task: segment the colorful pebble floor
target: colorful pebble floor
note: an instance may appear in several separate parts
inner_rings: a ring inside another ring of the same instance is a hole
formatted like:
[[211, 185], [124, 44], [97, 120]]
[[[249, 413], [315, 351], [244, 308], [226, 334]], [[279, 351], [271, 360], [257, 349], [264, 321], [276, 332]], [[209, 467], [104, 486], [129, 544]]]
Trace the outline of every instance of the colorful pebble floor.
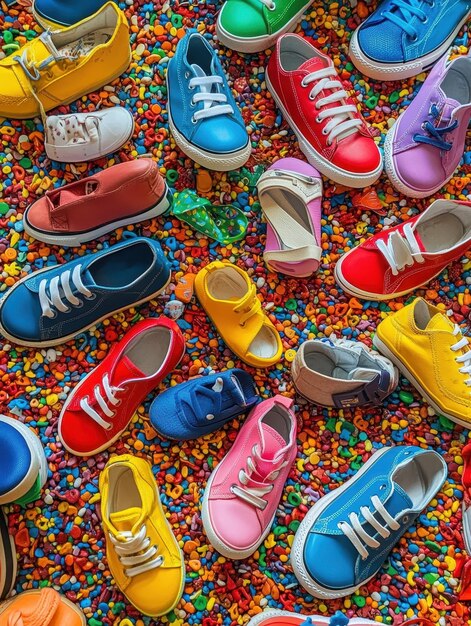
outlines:
[[[402, 307], [408, 298], [377, 304], [346, 297], [334, 282], [333, 265], [340, 255], [371, 233], [418, 213], [432, 201], [405, 200], [392, 189], [384, 173], [373, 189], [351, 191], [325, 180], [322, 228], [323, 261], [318, 272], [310, 279], [294, 280], [269, 272], [262, 261], [265, 233], [254, 185], [266, 167], [282, 156], [301, 156], [293, 135], [277, 111], [265, 83], [266, 54], [240, 55], [221, 47], [220, 57], [235, 90], [254, 148], [247, 166], [228, 174], [205, 171], [183, 155], [169, 136], [167, 124], [165, 70], [177, 43], [190, 26], [212, 38], [219, 2], [152, 2], [129, 0], [119, 3], [130, 21], [133, 58], [128, 74], [59, 112], [91, 110], [119, 104], [133, 111], [136, 126], [132, 141], [117, 155], [88, 164], [68, 165], [48, 161], [43, 149], [43, 128], [40, 120], [0, 121], [1, 152], [0, 233], [0, 293], [27, 273], [89, 253], [136, 233], [161, 240], [174, 271], [172, 284], [158, 301], [118, 314], [58, 348], [37, 350], [0, 343], [0, 412], [16, 415], [39, 433], [49, 461], [49, 478], [40, 500], [24, 509], [15, 504], [7, 510], [10, 530], [14, 535], [19, 558], [16, 591], [52, 585], [81, 607], [90, 626], [196, 625], [242, 624], [267, 607], [331, 615], [337, 610], [396, 626], [409, 617], [423, 616], [442, 626], [471, 625], [470, 604], [460, 598], [460, 573], [467, 558], [461, 532], [462, 448], [469, 438], [468, 431], [433, 413], [405, 378], [381, 408], [334, 410], [316, 408], [298, 397], [298, 456], [292, 470], [271, 533], [251, 558], [237, 562], [222, 557], [212, 548], [202, 530], [200, 503], [206, 479], [233, 443], [241, 423], [234, 421], [200, 440], [181, 443], [160, 439], [148, 422], [148, 402], [141, 406], [126, 434], [107, 452], [82, 460], [65, 452], [56, 437], [56, 421], [67, 394], [80, 378], [107, 354], [109, 347], [140, 317], [168, 312], [178, 279], [214, 259], [228, 259], [246, 269], [255, 279], [265, 307], [284, 340], [284, 359], [270, 371], [251, 370], [263, 398], [279, 392], [295, 396], [288, 371], [298, 345], [307, 338], [339, 335], [369, 344], [377, 324], [390, 311]], [[395, 548], [377, 576], [349, 598], [322, 602], [300, 588], [288, 562], [294, 533], [310, 506], [323, 494], [352, 476], [373, 450], [395, 442], [431, 446], [446, 458], [450, 477], [441, 491]], [[48, 246], [25, 236], [21, 217], [26, 207], [48, 189], [144, 154], [158, 160], [163, 175], [174, 189], [195, 188], [202, 196], [241, 207], [249, 219], [247, 237], [239, 243], [225, 247], [200, 237], [169, 214], [137, 226], [130, 226], [77, 250]], [[173, 528], [185, 555], [187, 568], [185, 592], [176, 610], [156, 621], [139, 614], [115, 587], [105, 559], [105, 544], [99, 516], [98, 476], [110, 454], [128, 452], [151, 460]], [[396, 83], [367, 82], [353, 67], [347, 56], [349, 36], [377, 3], [353, 0], [315, 1], [297, 28], [333, 58], [343, 80], [355, 94], [381, 145], [388, 127], [417, 93], [426, 75]], [[177, 322], [186, 336], [186, 355], [171, 380], [171, 386], [191, 376], [241, 365], [219, 337], [194, 299]], [[454, 263], [425, 289], [416, 291], [463, 323], [471, 318], [471, 253], [465, 259]], [[0, 4], [0, 46], [6, 55], [40, 32], [27, 6]], [[469, 150], [442, 197], [468, 199], [471, 154]], [[465, 53], [469, 42], [466, 26], [456, 38], [456, 52]]]

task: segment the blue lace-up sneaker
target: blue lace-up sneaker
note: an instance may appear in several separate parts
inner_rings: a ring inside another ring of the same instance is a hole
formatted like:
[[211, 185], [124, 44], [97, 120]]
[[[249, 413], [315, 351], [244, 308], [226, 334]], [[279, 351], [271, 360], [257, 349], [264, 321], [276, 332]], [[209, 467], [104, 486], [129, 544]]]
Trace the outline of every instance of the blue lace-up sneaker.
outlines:
[[378, 7], [354, 33], [350, 43], [350, 57], [357, 68], [368, 77], [379, 80], [400, 80], [414, 76], [429, 68], [441, 57], [445, 54], [469, 16], [471, 9], [471, 0], [384, 0]]
[[108, 0], [70, 0], [34, 0], [32, 7], [34, 16], [37, 22], [46, 29], [57, 30], [73, 25], [89, 17], [98, 11]]
[[310, 510], [296, 532], [291, 554], [291, 564], [299, 583], [312, 595], [319, 598], [337, 598], [352, 594], [362, 585], [366, 584], [379, 570], [389, 552], [443, 485], [447, 475], [447, 464], [437, 452], [413, 446], [383, 447], [369, 459], [353, 478], [343, 485], [318, 500]]
[[174, 139], [183, 152], [200, 165], [218, 171], [227, 171], [239, 168], [245, 164], [251, 154], [251, 144], [242, 118], [218, 58], [217, 53], [201, 34], [192, 31], [179, 41], [174, 57], [169, 61], [167, 73], [168, 107], [168, 116], [169, 126]]
[[153, 298], [166, 288], [171, 276], [170, 266], [158, 242], [144, 237], [135, 237], [96, 253], [80, 257], [63, 265], [45, 268], [23, 278], [14, 285], [0, 301], [0, 333], [12, 342], [23, 345], [45, 347], [63, 343], [109, 316]]
[[253, 378], [245, 371], [238, 369], [232, 369], [224, 372], [196, 378], [170, 388], [156, 397], [150, 408], [150, 420], [155, 429], [166, 438], [182, 440], [194, 439], [214, 431], [230, 420], [247, 411], [259, 401]]

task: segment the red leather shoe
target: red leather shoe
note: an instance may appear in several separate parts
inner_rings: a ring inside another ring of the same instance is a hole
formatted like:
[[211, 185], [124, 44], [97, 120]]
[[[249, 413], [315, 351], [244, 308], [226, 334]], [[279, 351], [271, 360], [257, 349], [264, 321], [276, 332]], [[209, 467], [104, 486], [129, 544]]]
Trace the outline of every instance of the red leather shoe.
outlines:
[[170, 207], [170, 194], [165, 180], [160, 174], [158, 164], [148, 157], [114, 165], [91, 176], [48, 191], [40, 198], [26, 209], [23, 219], [25, 231], [31, 236], [40, 241], [51, 244], [65, 246], [79, 246], [118, 228], [148, 220], [160, 215]]
[[311, 165], [319, 169], [327, 177], [338, 183], [353, 187], [365, 187], [375, 182], [380, 175], [383, 167], [382, 158], [366, 124], [353, 101], [349, 97], [336, 73], [332, 60], [299, 35], [286, 34], [278, 38], [275, 50], [269, 60], [266, 75], [267, 85], [278, 106], [297, 137], [300, 148]]
[[348, 293], [367, 300], [386, 300], [404, 295], [428, 282], [442, 271], [449, 263], [462, 257], [471, 246], [471, 203], [446, 200], [436, 200], [423, 213], [392, 228], [378, 233], [347, 253], [340, 259], [335, 268], [335, 277], [342, 289]]
[[59, 418], [59, 437], [66, 449], [76, 455], [87, 456], [99, 453], [116, 441], [127, 427], [136, 410], [146, 397], [176, 366], [184, 355], [185, 343], [182, 333], [176, 323], [166, 317], [156, 318], [139, 321], [110, 351], [103, 361], [79, 382], [67, 399]]

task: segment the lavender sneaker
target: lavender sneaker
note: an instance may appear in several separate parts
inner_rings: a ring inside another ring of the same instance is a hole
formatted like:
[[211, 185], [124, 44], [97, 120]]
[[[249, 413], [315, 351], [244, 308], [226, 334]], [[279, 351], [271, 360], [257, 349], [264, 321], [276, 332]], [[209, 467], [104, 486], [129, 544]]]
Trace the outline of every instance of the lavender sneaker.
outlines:
[[384, 148], [385, 156], [385, 168], [391, 182], [398, 191], [410, 197], [421, 198], [432, 195], [450, 180], [462, 157], [464, 149], [468, 123], [471, 117], [471, 56], [460, 56], [449, 63], [446, 57], [433, 68], [416, 97], [387, 134]]

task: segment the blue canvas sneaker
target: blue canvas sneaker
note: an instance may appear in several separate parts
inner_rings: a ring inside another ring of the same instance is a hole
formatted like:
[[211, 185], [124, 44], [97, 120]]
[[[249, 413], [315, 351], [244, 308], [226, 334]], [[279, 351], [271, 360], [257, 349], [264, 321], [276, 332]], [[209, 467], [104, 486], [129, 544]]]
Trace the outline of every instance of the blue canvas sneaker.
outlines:
[[120, 311], [152, 299], [165, 289], [171, 277], [170, 266], [158, 242], [144, 237], [136, 237], [124, 241], [96, 253], [80, 257], [65, 264], [46, 268], [25, 277], [16, 283], [0, 301], [0, 333], [9, 340], [22, 345], [33, 346], [52, 346], [65, 342], [104, 319]]
[[259, 399], [253, 379], [247, 372], [239, 369], [231, 369], [224, 372], [200, 377], [182, 383], [168, 389], [156, 397], [150, 408], [150, 420], [155, 429], [166, 438], [182, 440], [194, 439], [214, 431], [230, 420], [247, 411], [255, 405]]
[[447, 475], [447, 467], [443, 458], [434, 451], [413, 446], [383, 447], [367, 461], [354, 477], [340, 487], [330, 492], [317, 501], [309, 511], [296, 532], [291, 554], [291, 564], [299, 583], [312, 595], [319, 598], [336, 598], [350, 595], [367, 582], [378, 572], [389, 552], [443, 485]]
[[104, 6], [108, 0], [80, 0], [79, 2], [75, 0], [34, 0], [32, 6], [33, 14], [37, 22], [46, 29], [57, 30], [73, 25], [91, 16]]
[[42, 488], [47, 478], [47, 463], [44, 451], [39, 439], [29, 427], [16, 419], [0, 415], [0, 505], [9, 504], [14, 502], [25, 505], [38, 499]]
[[14, 585], [17, 572], [17, 561], [16, 548], [13, 536], [9, 532], [7, 519], [4, 511], [0, 508], [0, 601], [5, 599], [10, 593]]
[[245, 164], [251, 154], [251, 144], [243, 121], [216, 52], [201, 34], [191, 31], [178, 44], [175, 54], [169, 62], [167, 71], [168, 111], [169, 126], [174, 139], [182, 151], [200, 165], [218, 171], [227, 171], [239, 168]]
[[414, 76], [431, 67], [441, 56], [445, 55], [456, 36], [469, 17], [471, 8], [471, 0], [384, 0], [378, 7], [353, 34], [350, 43], [350, 57], [357, 68], [368, 77], [379, 80], [400, 80]]

